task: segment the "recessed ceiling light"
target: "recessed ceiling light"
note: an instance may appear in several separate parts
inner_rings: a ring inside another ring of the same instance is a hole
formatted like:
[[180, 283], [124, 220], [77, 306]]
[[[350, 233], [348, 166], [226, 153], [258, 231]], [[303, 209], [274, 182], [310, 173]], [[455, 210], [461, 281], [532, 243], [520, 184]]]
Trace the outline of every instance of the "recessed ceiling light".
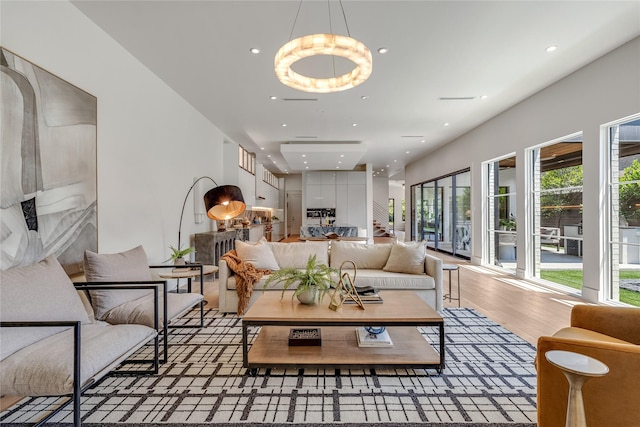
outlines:
[[344, 154], [341, 154], [340, 157], [343, 158], [344, 158]]
[[550, 45], [552, 46], [548, 46], [545, 50], [547, 52], [552, 52], [556, 50], [557, 49], [557, 45]]
[[386, 165], [387, 168], [391, 166], [390, 165]]
[[272, 157], [270, 156], [272, 155], [267, 155], [268, 158]]
[[270, 96], [269, 99], [272, 100], [277, 100], [277, 97], [275, 96]]
[[339, 161], [338, 160], [338, 164], [341, 164], [343, 162]]
[[306, 165], [305, 169], [309, 169], [308, 165], [307, 167]]
[[361, 97], [362, 100], [366, 100], [369, 99], [369, 96], [364, 95], [362, 96]]
[[250, 48], [250, 52], [253, 54], [257, 54], [260, 53], [260, 49], [258, 48]]
[[385, 171], [384, 170], [384, 168], [381, 168], [381, 172]]
[[381, 54], [384, 54], [388, 52], [388, 48], [384, 47], [379, 47], [381, 48], [378, 48], [377, 52]]
[[306, 157], [306, 154], [302, 154], [301, 157]]
[[261, 151], [262, 150], [266, 149], [264, 147], [260, 147]]
[[339, 169], [341, 167], [337, 166], [336, 165], [336, 169]]
[[355, 127], [359, 125], [357, 123], [353, 123], [352, 126]]
[[423, 139], [422, 141], [421, 139], [421, 143], [423, 143], [423, 144], [427, 141]]
[[304, 160], [303, 164], [307, 164], [309, 162], [305, 161]]
[[410, 152], [411, 151], [406, 151], [406, 154], [409, 154]]
[[488, 95], [483, 95], [479, 98], [483, 99], [487, 99], [488, 97]]
[[444, 123], [443, 126], [449, 126], [449, 123]]
[[397, 160], [394, 160], [394, 162], [397, 162]]
[[280, 125], [283, 127], [287, 127], [287, 125], [288, 124], [284, 123]]

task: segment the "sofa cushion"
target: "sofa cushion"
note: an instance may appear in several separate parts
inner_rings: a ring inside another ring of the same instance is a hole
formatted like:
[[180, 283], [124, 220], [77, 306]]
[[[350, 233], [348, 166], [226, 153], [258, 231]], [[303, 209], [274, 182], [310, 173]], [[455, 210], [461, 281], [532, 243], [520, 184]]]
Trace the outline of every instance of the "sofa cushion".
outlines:
[[[0, 321], [74, 321], [89, 322], [88, 315], [76, 290], [64, 270], [55, 257], [51, 256], [33, 265], [8, 269], [0, 272]], [[44, 327], [40, 328], [31, 327], [27, 328], [17, 327], [0, 329], [0, 360], [31, 344], [69, 328]]]
[[[356, 286], [370, 286], [380, 290], [426, 290], [435, 289], [435, 281], [433, 277], [425, 274], [415, 274], [387, 272], [377, 269], [358, 269], [355, 278]], [[354, 277], [353, 270], [346, 269], [342, 272], [348, 272], [352, 278]], [[337, 283], [337, 275], [335, 280]]]
[[390, 254], [393, 244], [375, 244], [371, 245], [354, 242], [344, 241], [336, 241], [331, 244], [330, 262], [332, 267], [339, 268], [344, 261], [353, 261], [358, 269], [377, 269], [381, 270], [386, 264]]
[[280, 268], [306, 268], [307, 262], [310, 256], [316, 255], [317, 264], [329, 265], [328, 250], [328, 241], [307, 241], [305, 242], [297, 242], [289, 243], [271, 242], [267, 244], [271, 247], [273, 253]]
[[[68, 394], [72, 392], [73, 382], [73, 330], [68, 330], [47, 338], [20, 350], [0, 362], [0, 388], [3, 394], [26, 396], [43, 396]], [[109, 325], [103, 322], [83, 325], [81, 329], [81, 385], [93, 377], [98, 379], [114, 367], [115, 362], [123, 360], [157, 334], [153, 329], [140, 325]]]
[[243, 261], [251, 264], [258, 268], [273, 270], [279, 270], [280, 268], [275, 258], [271, 248], [268, 244], [266, 239], [264, 237], [255, 243], [250, 243], [237, 240], [235, 242], [235, 249], [238, 256]]
[[[148, 264], [147, 256], [141, 245], [130, 250], [119, 253], [109, 254], [99, 254], [86, 250], [84, 257], [84, 268], [87, 281], [92, 282], [127, 281], [148, 281], [153, 280]], [[124, 303], [135, 300], [147, 295], [152, 295], [153, 291], [134, 289], [132, 290], [93, 290], [89, 291], [97, 320], [101, 320], [108, 311]]]
[[607, 335], [603, 334], [590, 330], [577, 327], [565, 327], [556, 332], [553, 336], [559, 338], [575, 339], [579, 340], [596, 341], [612, 343], [625, 344], [632, 344], [632, 343]]
[[413, 274], [425, 274], [425, 244], [421, 242], [406, 243], [402, 242], [396, 242], [392, 247], [389, 257], [386, 264], [383, 269], [384, 271], [393, 272]]
[[[154, 327], [154, 300], [153, 295], [148, 295], [138, 299], [124, 303], [110, 310], [103, 316], [102, 320], [112, 324], [141, 324], [150, 327]], [[203, 300], [203, 295], [196, 293], [167, 293], [167, 315], [170, 320], [175, 318], [188, 311], [198, 303]], [[163, 294], [159, 292], [159, 320], [158, 327], [163, 328]]]

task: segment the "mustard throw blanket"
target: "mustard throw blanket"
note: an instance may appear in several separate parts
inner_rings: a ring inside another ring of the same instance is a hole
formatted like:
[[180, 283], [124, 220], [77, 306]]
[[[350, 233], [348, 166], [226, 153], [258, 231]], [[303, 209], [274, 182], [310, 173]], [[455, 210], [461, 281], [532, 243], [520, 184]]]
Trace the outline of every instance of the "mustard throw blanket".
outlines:
[[258, 282], [263, 275], [271, 273], [271, 270], [266, 269], [256, 268], [253, 264], [246, 262], [239, 258], [235, 250], [231, 250], [222, 256], [221, 259], [225, 260], [230, 269], [236, 274], [236, 288], [239, 299], [238, 306], [238, 314], [241, 315], [245, 312], [252, 294], [254, 285]]

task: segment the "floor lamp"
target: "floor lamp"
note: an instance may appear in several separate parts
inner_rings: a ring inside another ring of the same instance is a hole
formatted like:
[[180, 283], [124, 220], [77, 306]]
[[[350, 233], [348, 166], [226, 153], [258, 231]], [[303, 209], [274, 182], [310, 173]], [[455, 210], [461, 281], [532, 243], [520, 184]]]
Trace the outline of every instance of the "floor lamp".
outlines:
[[198, 182], [204, 179], [208, 179], [212, 181], [215, 187], [206, 192], [204, 196], [204, 202], [206, 211], [208, 217], [214, 220], [225, 220], [233, 218], [243, 213], [246, 209], [246, 205], [240, 188], [233, 185], [227, 185], [219, 186], [211, 177], [203, 176], [194, 181], [187, 193], [184, 200], [180, 217], [178, 236], [178, 249], [180, 249], [181, 241], [181, 230], [183, 217], [185, 208], [189, 195]]

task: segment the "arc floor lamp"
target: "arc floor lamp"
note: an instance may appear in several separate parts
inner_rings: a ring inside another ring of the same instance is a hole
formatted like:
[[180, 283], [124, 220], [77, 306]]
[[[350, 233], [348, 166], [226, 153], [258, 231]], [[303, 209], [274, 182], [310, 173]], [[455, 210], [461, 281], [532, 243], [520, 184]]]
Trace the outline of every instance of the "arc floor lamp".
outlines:
[[192, 191], [198, 182], [204, 179], [208, 179], [212, 181], [215, 187], [206, 192], [204, 196], [204, 202], [206, 211], [208, 217], [214, 220], [225, 220], [233, 218], [245, 212], [246, 206], [241, 190], [238, 186], [228, 185], [218, 186], [215, 180], [208, 176], [202, 176], [194, 181], [187, 193], [184, 200], [180, 217], [178, 236], [178, 249], [180, 249], [181, 241], [181, 230], [184, 211], [189, 195]]

